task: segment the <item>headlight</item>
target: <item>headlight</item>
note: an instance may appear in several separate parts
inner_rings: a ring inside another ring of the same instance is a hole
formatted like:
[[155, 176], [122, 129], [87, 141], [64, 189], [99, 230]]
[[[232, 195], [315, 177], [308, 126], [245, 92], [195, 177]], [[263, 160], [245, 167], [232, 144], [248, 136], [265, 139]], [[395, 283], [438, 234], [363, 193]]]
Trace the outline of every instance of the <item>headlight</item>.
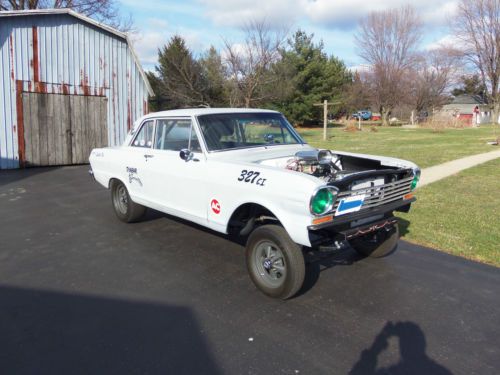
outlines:
[[417, 186], [419, 181], [420, 175], [420, 171], [419, 169], [415, 169], [414, 172], [414, 177], [411, 184], [411, 191], [413, 191]]
[[332, 210], [337, 194], [337, 189], [332, 187], [321, 187], [314, 192], [311, 198], [310, 203], [310, 210], [312, 214], [317, 215], [321, 215], [326, 213]]

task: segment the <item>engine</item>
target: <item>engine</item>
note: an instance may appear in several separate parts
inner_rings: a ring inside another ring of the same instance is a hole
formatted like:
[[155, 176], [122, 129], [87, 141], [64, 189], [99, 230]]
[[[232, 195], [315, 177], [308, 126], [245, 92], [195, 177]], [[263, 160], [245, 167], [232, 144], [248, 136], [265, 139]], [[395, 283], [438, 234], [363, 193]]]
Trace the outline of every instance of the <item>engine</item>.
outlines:
[[344, 176], [341, 166], [340, 159], [339, 157], [328, 150], [314, 150], [310, 151], [300, 151], [295, 154], [294, 158], [288, 160], [287, 163], [286, 168], [292, 170], [309, 174], [319, 178], [321, 178], [328, 182], [340, 179]]

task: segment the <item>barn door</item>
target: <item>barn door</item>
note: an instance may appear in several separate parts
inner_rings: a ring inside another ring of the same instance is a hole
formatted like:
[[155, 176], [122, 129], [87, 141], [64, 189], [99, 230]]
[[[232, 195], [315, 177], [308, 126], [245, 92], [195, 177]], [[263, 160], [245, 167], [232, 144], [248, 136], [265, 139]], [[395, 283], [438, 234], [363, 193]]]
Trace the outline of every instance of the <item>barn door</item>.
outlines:
[[108, 145], [107, 136], [107, 100], [105, 97], [83, 96], [69, 95], [70, 105], [71, 140], [72, 156], [72, 164], [79, 164], [88, 163], [88, 158], [92, 149], [98, 147], [104, 147]]
[[88, 163], [88, 157], [92, 148], [107, 146], [107, 99], [103, 97], [30, 93], [23, 93], [23, 105], [25, 148], [25, 161], [27, 166], [44, 166], [77, 164]]

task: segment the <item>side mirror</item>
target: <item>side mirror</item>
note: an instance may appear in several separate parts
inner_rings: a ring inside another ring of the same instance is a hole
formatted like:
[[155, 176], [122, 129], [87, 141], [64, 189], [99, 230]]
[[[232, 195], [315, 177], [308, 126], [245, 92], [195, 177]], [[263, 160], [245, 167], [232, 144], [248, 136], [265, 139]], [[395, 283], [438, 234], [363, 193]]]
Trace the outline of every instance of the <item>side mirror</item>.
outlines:
[[180, 158], [185, 161], [190, 161], [193, 157], [194, 156], [192, 152], [188, 149], [181, 149], [180, 153], [179, 154]]

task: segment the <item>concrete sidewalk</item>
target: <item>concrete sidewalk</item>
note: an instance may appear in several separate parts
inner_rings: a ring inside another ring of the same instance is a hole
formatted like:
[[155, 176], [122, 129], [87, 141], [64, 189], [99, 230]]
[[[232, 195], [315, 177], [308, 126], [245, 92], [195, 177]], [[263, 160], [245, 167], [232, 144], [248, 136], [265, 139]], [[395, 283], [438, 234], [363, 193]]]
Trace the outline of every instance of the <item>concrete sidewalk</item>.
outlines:
[[470, 156], [455, 160], [431, 167], [422, 169], [420, 181], [418, 186], [421, 187], [447, 177], [455, 174], [461, 171], [500, 157], [500, 150], [496, 150], [489, 152]]

